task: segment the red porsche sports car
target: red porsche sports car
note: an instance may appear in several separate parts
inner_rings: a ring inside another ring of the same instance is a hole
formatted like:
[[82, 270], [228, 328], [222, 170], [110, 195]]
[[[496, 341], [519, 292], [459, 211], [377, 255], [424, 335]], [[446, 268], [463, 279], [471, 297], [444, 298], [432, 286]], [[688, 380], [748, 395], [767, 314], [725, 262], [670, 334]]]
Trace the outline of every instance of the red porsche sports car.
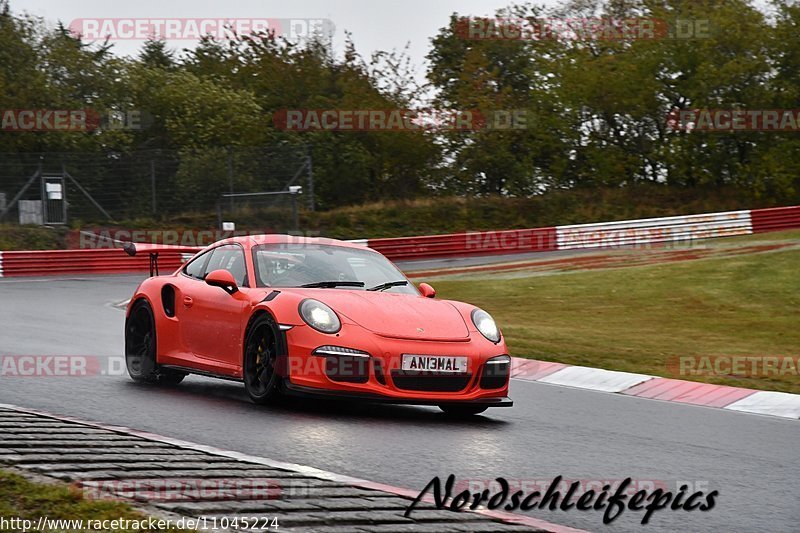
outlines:
[[282, 394], [352, 398], [396, 403], [437, 405], [448, 414], [474, 415], [494, 406], [512, 406], [507, 395], [511, 361], [501, 333], [489, 313], [466, 303], [436, 299], [433, 288], [422, 282], [417, 289], [384, 255], [363, 246], [337, 240], [276, 235], [229, 238], [202, 249], [172, 275], [151, 275], [159, 253], [181, 247], [126, 243], [127, 254], [150, 253], [151, 276], [138, 287], [126, 308], [125, 351], [128, 371], [133, 381], [177, 384], [189, 373], [243, 381], [251, 400], [262, 404]]

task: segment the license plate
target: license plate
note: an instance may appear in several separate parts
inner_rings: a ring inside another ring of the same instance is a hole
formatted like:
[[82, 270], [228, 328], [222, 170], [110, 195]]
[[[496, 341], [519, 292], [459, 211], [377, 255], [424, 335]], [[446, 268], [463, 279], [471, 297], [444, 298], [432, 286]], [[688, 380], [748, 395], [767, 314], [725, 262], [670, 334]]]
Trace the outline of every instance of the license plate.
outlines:
[[468, 357], [439, 356], [419, 355], [405, 354], [402, 357], [402, 370], [438, 373], [467, 373]]

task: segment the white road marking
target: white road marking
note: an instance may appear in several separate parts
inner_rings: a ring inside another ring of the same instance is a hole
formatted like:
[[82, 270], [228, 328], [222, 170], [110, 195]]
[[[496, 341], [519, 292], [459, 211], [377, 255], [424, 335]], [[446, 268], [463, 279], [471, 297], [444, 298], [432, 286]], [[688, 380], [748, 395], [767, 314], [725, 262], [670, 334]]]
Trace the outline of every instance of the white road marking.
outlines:
[[571, 366], [559, 370], [539, 380], [541, 382], [607, 392], [621, 392], [653, 378], [653, 376], [631, 373], [614, 371], [580, 366]]
[[752, 413], [763, 414], [795, 419], [800, 419], [800, 395], [773, 391], [760, 391], [732, 403], [724, 408], [729, 410]]

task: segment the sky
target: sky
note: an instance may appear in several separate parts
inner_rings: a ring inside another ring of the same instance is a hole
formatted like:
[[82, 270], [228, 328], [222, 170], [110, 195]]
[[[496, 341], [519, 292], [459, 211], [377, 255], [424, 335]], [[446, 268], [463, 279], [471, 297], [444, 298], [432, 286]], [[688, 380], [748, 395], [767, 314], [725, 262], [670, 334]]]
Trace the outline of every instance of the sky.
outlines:
[[[52, 27], [59, 21], [67, 25], [76, 20], [119, 19], [294, 19], [329, 20], [335, 28], [333, 43], [338, 54], [343, 53], [346, 31], [351, 33], [358, 52], [367, 59], [376, 50], [402, 50], [409, 44], [408, 51], [418, 82], [424, 82], [426, 64], [425, 57], [430, 48], [430, 40], [446, 25], [452, 13], [474, 16], [494, 15], [496, 10], [525, 0], [229, 0], [137, 0], [126, 2], [102, 0], [11, 0], [12, 11], [25, 11], [44, 18]], [[143, 44], [143, 40], [116, 40], [114, 50], [118, 55], [135, 55]], [[195, 40], [168, 40], [170, 47], [176, 50], [194, 47]], [[566, 0], [531, 0], [532, 3], [554, 6], [563, 4]], [[754, 0], [755, 4], [764, 10], [768, 0]]]
[[[452, 13], [477, 16], [493, 15], [496, 9], [507, 6], [511, 0], [235, 0], [138, 0], [127, 2], [100, 0], [11, 0], [12, 11], [25, 11], [43, 18], [53, 26], [59, 21], [67, 25], [77, 19], [144, 18], [183, 18], [200, 19], [209, 18], [242, 19], [265, 18], [290, 19], [329, 19], [335, 27], [334, 48], [341, 54], [346, 31], [351, 32], [358, 52], [367, 57], [375, 50], [401, 50], [410, 42], [409, 55], [417, 70], [418, 79], [424, 78], [424, 59], [430, 47], [430, 39], [435, 36], [440, 28], [446, 26]], [[121, 55], [135, 55], [142, 42], [135, 40], [117, 41], [115, 51]], [[171, 48], [180, 49], [193, 46], [192, 41], [170, 41]], [[555, 5], [557, 0], [540, 0], [544, 4]]]

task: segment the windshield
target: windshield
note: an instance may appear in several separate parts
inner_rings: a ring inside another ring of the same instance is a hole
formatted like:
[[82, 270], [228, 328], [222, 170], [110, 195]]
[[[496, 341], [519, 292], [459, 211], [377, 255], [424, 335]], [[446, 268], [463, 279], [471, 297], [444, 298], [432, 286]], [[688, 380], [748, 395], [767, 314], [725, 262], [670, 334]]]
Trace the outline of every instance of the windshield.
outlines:
[[354, 290], [380, 290], [386, 292], [413, 294], [419, 294], [416, 289], [396, 267], [383, 256], [370, 250], [331, 245], [296, 243], [258, 245], [253, 248], [253, 258], [255, 267], [257, 287], [282, 288], [308, 286]]

